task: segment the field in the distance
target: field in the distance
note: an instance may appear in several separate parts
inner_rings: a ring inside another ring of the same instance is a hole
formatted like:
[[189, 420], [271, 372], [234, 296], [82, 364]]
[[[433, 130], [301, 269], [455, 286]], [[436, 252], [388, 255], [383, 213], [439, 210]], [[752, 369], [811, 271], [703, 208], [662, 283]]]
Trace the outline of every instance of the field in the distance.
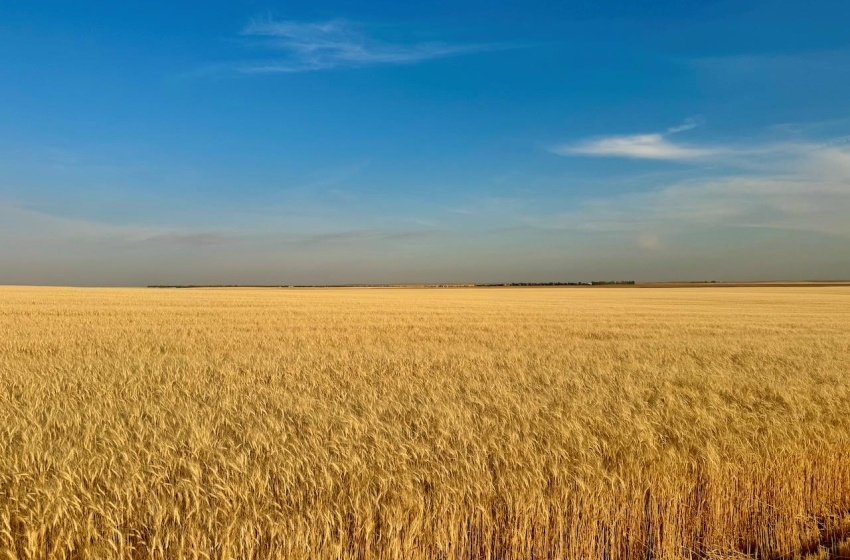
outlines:
[[532, 559], [565, 558], [827, 558], [848, 555], [850, 531], [850, 288], [843, 287], [680, 289], [393, 289], [241, 290], [0, 288], [0, 558], [32, 558]]

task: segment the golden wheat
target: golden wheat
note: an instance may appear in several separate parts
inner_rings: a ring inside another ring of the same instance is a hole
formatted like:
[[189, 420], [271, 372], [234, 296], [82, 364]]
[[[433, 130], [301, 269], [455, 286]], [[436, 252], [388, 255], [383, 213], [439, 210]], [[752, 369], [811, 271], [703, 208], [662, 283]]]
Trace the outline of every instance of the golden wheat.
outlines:
[[840, 541], [850, 536], [850, 288], [577, 289], [193, 290], [0, 288], [0, 552], [9, 558], [423, 559], [694, 558], [830, 558], [850, 552]]

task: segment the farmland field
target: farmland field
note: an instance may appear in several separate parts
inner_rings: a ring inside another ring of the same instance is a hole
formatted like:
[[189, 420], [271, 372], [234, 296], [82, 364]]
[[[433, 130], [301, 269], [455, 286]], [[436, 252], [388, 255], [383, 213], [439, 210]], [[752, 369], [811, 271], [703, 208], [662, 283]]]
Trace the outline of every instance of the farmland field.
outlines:
[[0, 557], [21, 559], [84, 558], [482, 559], [639, 558], [835, 558], [850, 555], [850, 345], [850, 287], [651, 289], [621, 288], [366, 289], [91, 289], [0, 287]]

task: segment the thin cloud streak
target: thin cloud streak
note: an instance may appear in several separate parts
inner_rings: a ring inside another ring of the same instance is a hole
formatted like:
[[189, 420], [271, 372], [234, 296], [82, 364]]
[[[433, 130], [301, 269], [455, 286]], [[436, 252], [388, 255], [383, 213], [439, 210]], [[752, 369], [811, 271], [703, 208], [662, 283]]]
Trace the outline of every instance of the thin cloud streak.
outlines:
[[560, 145], [551, 150], [558, 155], [579, 155], [601, 157], [619, 157], [635, 159], [670, 160], [693, 160], [718, 154], [716, 150], [709, 148], [699, 148], [676, 144], [666, 139], [664, 135], [659, 133], [643, 134], [608, 137], [585, 141], [572, 145]]
[[262, 46], [278, 56], [270, 61], [258, 61], [241, 64], [236, 68], [239, 72], [252, 74], [267, 73], [292, 73], [387, 64], [411, 64], [449, 56], [504, 49], [508, 45], [484, 44], [451, 44], [439, 42], [407, 43], [390, 42], [371, 37], [362, 31], [360, 27], [343, 20], [333, 20], [322, 22], [305, 22], [290, 20], [257, 19], [243, 29], [242, 36], [263, 39]]
[[669, 137], [697, 128], [703, 124], [699, 119], [687, 119], [683, 124], [669, 128], [663, 133], [658, 132], [641, 134], [603, 136], [560, 145], [550, 148], [551, 153], [564, 156], [587, 156], [681, 162], [700, 164], [718, 164], [730, 167], [767, 170], [785, 166], [807, 154], [850, 143], [850, 135], [836, 137], [816, 143], [796, 142], [780, 142], [720, 145], [688, 144], [675, 141]]
[[696, 147], [672, 142], [666, 137], [697, 128], [703, 124], [702, 120], [698, 118], [688, 118], [680, 125], [668, 128], [665, 133], [652, 133], [610, 136], [584, 140], [573, 144], [563, 144], [550, 149], [553, 153], [566, 156], [575, 155], [601, 157], [620, 157], [634, 159], [669, 160], [673, 161], [694, 160], [708, 157], [719, 154], [719, 149], [708, 147]]
[[735, 228], [784, 230], [850, 239], [850, 222], [846, 218], [850, 213], [850, 150], [831, 147], [816, 151], [801, 148], [787, 173], [763, 174], [735, 174], [713, 179], [697, 179], [661, 186], [649, 192], [632, 193], [586, 201], [575, 210], [561, 215], [548, 224], [551, 228], [635, 239], [641, 248], [650, 249], [661, 247], [664, 239], [676, 240], [693, 231], [728, 231]]
[[444, 232], [435, 226], [413, 228], [333, 229], [311, 233], [297, 233], [290, 231], [227, 231], [109, 223], [85, 219], [71, 218], [0, 203], [0, 247], [7, 243], [11, 244], [15, 237], [22, 234], [33, 243], [45, 243], [49, 245], [78, 244], [82, 248], [91, 243], [106, 243], [127, 248], [215, 248], [239, 244], [243, 246], [278, 245], [301, 246], [326, 245], [404, 240], [430, 237]]
[[682, 132], [691, 130], [701, 126], [705, 123], [701, 118], [697, 117], [691, 117], [687, 119], [680, 125], [668, 128], [667, 130], [667, 134], [674, 134]]

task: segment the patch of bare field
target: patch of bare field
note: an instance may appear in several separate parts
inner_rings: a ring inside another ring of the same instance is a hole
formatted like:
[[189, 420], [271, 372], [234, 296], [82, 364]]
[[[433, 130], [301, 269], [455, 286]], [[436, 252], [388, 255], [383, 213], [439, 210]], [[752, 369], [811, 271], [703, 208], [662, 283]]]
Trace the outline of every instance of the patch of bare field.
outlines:
[[344, 290], [187, 290], [21, 288], [0, 288], [0, 557], [20, 559], [97, 558], [471, 559], [794, 558], [810, 560], [848, 557], [850, 532], [850, 287], [611, 290], [538, 289]]

